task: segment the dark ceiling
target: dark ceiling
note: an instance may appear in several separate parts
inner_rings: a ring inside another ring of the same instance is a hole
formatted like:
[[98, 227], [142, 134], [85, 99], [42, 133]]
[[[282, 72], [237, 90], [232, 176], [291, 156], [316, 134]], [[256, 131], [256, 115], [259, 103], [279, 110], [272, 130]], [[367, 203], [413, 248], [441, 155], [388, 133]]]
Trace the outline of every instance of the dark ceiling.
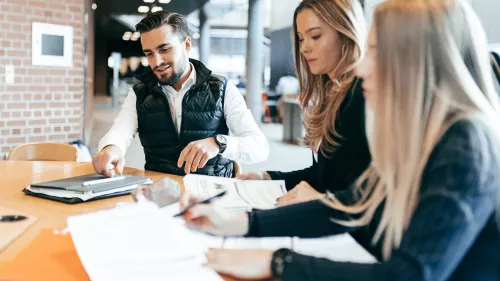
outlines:
[[149, 6], [150, 8], [155, 6], [162, 7], [164, 11], [171, 11], [186, 15], [203, 6], [208, 0], [173, 0], [168, 4], [160, 4], [157, 0], [153, 3], [146, 3], [142, 0], [94, 0], [98, 7], [95, 11], [95, 27], [96, 43], [107, 49], [107, 53], [116, 52], [120, 52], [125, 57], [130, 56], [141, 55], [142, 53], [139, 41], [123, 41], [122, 37], [125, 31], [135, 31], [112, 18], [113, 16], [126, 15], [141, 15], [137, 10], [139, 6]]

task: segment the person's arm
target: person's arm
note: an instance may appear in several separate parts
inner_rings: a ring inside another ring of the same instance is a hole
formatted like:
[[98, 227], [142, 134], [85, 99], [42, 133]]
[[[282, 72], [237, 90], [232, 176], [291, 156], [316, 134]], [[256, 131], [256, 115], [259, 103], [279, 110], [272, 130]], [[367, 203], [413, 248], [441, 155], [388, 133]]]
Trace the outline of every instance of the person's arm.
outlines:
[[227, 83], [224, 101], [224, 113], [227, 125], [230, 131], [235, 136], [225, 136], [227, 142], [227, 146], [222, 156], [226, 158], [248, 164], [261, 162], [267, 159], [269, 152], [269, 146], [266, 138], [256, 123], [241, 94], [237, 88], [229, 81]]
[[384, 280], [415, 281], [427, 280], [440, 281], [448, 280], [462, 260], [494, 212], [496, 190], [500, 183], [498, 172], [500, 164], [496, 161], [490, 161], [488, 166], [483, 165], [490, 158], [478, 149], [479, 139], [485, 137], [484, 133], [454, 125], [440, 143], [430, 161], [422, 182], [420, 199], [409, 226], [405, 233], [398, 249], [393, 250], [391, 257], [385, 262], [374, 264], [363, 264], [332, 261], [293, 253], [292, 262], [285, 267], [283, 281], [303, 280], [356, 281]]
[[318, 163], [313, 158], [313, 163], [310, 167], [300, 170], [288, 172], [272, 171], [267, 171], [272, 180], [284, 180], [286, 188], [288, 191], [292, 189], [296, 186], [302, 181], [306, 181], [315, 189], [320, 192], [325, 192], [324, 187], [318, 186], [317, 181], [318, 183], [318, 173], [317, 171], [318, 167]]
[[[248, 213], [249, 221], [249, 229], [246, 237], [270, 237], [293, 236], [308, 238], [319, 237], [344, 233], [354, 231], [360, 227], [349, 227], [333, 222], [332, 218], [343, 221], [346, 221], [351, 217], [345, 213], [329, 207], [321, 200], [316, 200], [295, 204], [268, 210], [255, 211]], [[353, 197], [350, 189], [345, 191], [338, 193], [334, 196], [346, 204], [351, 204]]]
[[122, 106], [121, 110], [107, 134], [100, 140], [98, 147], [98, 151], [100, 151], [105, 147], [110, 145], [114, 145], [118, 146], [123, 154], [123, 156], [137, 133], [138, 125], [136, 103], [136, 95], [133, 89], [131, 89], [126, 98]]

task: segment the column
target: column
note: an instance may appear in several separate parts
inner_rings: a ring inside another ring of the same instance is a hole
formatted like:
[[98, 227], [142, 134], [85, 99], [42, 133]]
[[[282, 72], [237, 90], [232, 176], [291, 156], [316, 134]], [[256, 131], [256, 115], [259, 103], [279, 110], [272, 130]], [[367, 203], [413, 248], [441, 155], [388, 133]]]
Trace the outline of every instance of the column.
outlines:
[[263, 71], [263, 56], [264, 50], [263, 46], [264, 28], [262, 20], [263, 16], [263, 0], [249, 0], [248, 19], [248, 27], [247, 50], [246, 58], [247, 64], [247, 78], [246, 101], [248, 107], [252, 113], [255, 120], [259, 123], [261, 122], [261, 117], [262, 113], [261, 106], [261, 97], [263, 81], [262, 73]]
[[200, 35], [199, 42], [199, 51], [200, 55], [199, 56], [200, 60], [203, 64], [208, 65], [208, 60], [210, 53], [210, 25], [208, 22], [208, 17], [204, 7], [201, 7], [199, 13], [199, 18], [200, 22], [199, 31]]

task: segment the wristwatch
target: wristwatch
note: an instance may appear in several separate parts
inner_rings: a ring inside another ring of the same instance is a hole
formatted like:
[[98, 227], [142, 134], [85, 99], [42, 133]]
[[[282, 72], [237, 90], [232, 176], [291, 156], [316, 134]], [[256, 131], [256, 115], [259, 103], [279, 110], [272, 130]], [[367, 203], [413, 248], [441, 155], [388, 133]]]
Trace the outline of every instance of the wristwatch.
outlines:
[[219, 147], [219, 153], [217, 154], [221, 155], [225, 150], [227, 146], [227, 142], [226, 138], [222, 135], [219, 134], [214, 137], [215, 141]]
[[290, 249], [284, 248], [283, 248], [276, 250], [273, 254], [271, 264], [271, 270], [273, 277], [282, 277], [285, 269], [286, 265], [292, 262], [292, 253], [293, 253]]

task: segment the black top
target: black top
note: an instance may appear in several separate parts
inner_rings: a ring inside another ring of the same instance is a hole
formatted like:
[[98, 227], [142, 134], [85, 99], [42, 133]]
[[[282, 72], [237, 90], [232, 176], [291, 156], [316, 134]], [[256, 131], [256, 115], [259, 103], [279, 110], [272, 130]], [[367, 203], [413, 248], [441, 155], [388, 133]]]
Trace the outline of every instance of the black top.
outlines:
[[[500, 183], [500, 162], [492, 157], [493, 148], [500, 146], [497, 141], [493, 141], [491, 133], [483, 125], [461, 120], [455, 124], [446, 132], [432, 152], [423, 174], [419, 201], [408, 228], [405, 232], [399, 248], [393, 251], [390, 259], [386, 261], [381, 260], [381, 244], [372, 245], [371, 241], [380, 220], [380, 207], [370, 225], [359, 228], [348, 228], [332, 222], [331, 218], [345, 219], [345, 213], [330, 208], [319, 201], [308, 202], [265, 211], [257, 211], [252, 214], [249, 236], [288, 236], [313, 237], [350, 232], [357, 242], [377, 257], [380, 263], [372, 264], [362, 264], [332, 261], [293, 253], [293, 260], [285, 269], [282, 280], [289, 281], [293, 280], [366, 281], [394, 280], [463, 281], [500, 281], [500, 238], [498, 226], [495, 220], [495, 211]], [[335, 196], [349, 205], [354, 200], [351, 191], [337, 192]], [[485, 153], [479, 149], [480, 141], [488, 141], [489, 150]]]
[[313, 165], [305, 169], [291, 172], [285, 172], [267, 171], [273, 180], [284, 180], [288, 191], [302, 181], [306, 181], [315, 189], [323, 193], [327, 190], [332, 192], [345, 189], [367, 168], [371, 160], [366, 137], [365, 126], [365, 102], [362, 91], [361, 80], [357, 79], [351, 85], [345, 98], [340, 107], [336, 121], [335, 128], [342, 138], [333, 137], [340, 145], [331, 153], [325, 157], [319, 150], [317, 163], [313, 158]]

